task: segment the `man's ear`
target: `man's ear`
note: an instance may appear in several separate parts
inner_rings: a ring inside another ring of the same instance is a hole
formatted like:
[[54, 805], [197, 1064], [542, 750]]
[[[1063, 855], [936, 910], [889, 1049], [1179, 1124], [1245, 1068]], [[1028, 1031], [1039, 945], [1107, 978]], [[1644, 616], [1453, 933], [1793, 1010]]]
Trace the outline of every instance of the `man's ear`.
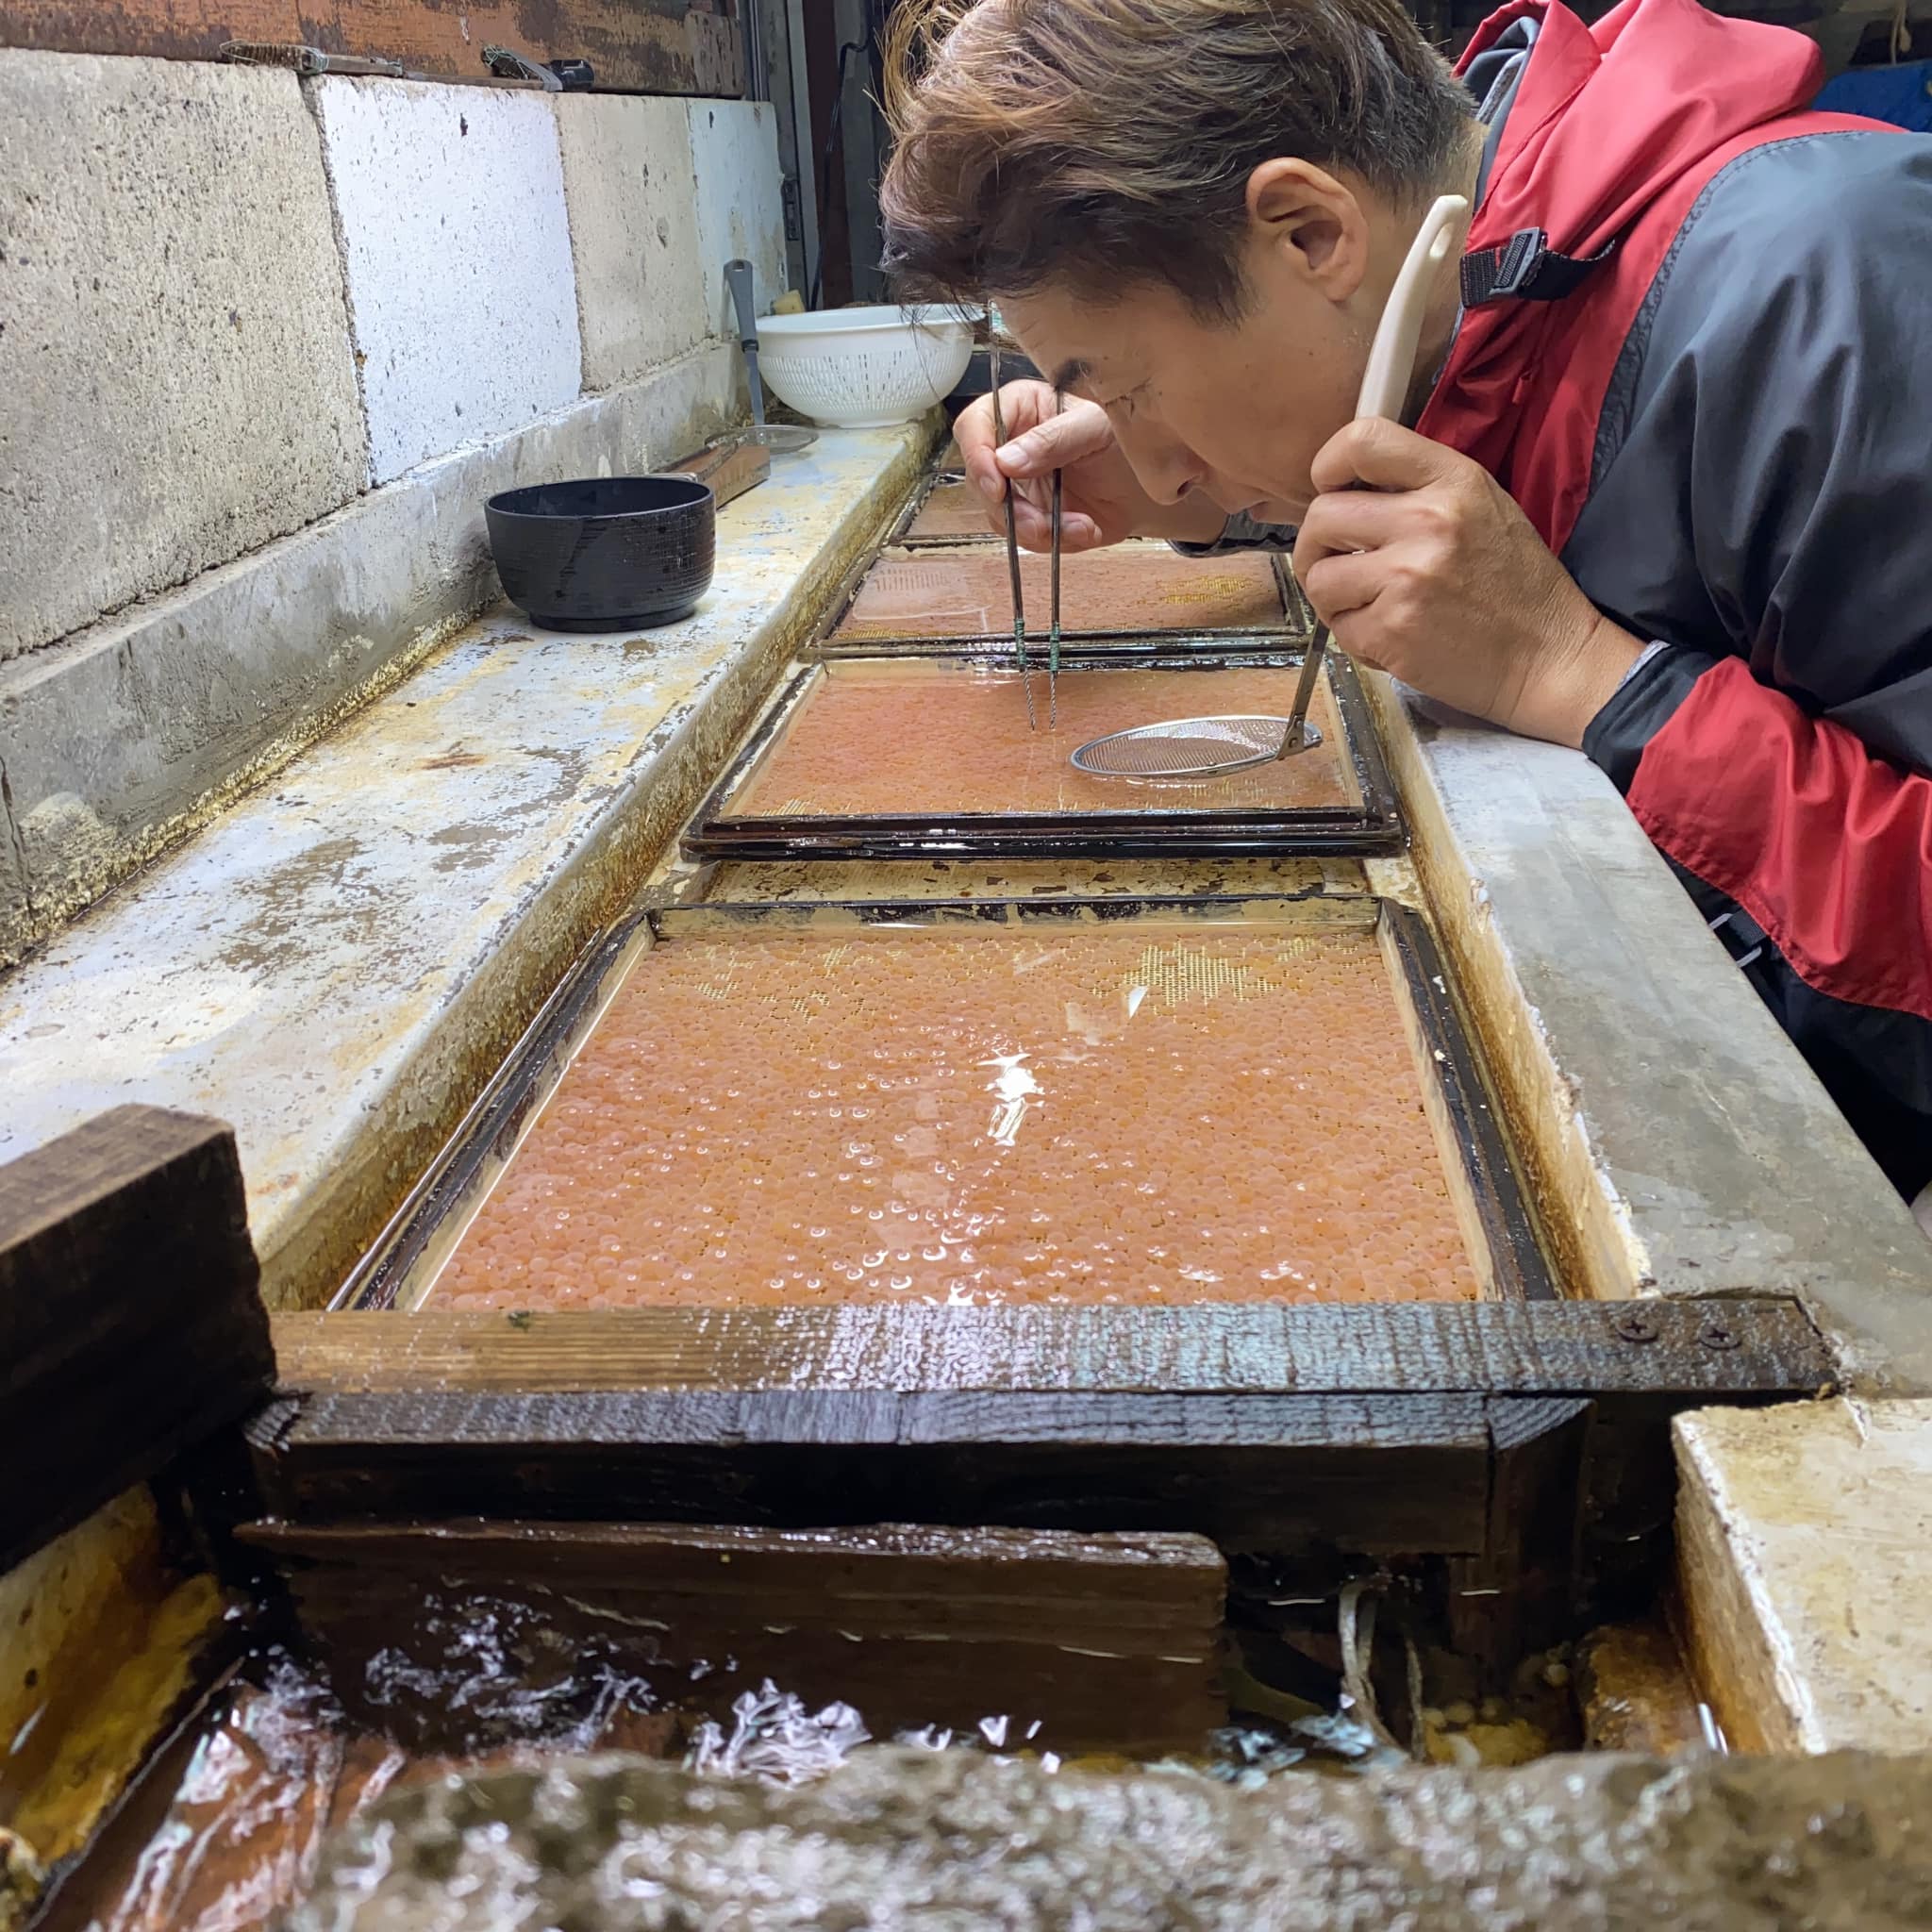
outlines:
[[1369, 215], [1355, 192], [1327, 171], [1299, 158], [1278, 158], [1259, 164], [1250, 174], [1245, 192], [1252, 251], [1274, 273], [1302, 283], [1332, 303], [1347, 302], [1367, 276], [1370, 254]]

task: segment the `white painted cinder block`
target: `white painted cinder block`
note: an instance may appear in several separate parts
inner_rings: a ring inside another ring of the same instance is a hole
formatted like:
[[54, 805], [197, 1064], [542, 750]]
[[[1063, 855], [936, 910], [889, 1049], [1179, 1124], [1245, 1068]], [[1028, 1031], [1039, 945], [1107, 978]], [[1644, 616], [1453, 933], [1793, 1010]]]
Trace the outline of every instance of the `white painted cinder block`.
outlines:
[[573, 94], [556, 101], [576, 277], [586, 389], [599, 391], [639, 378], [655, 366], [696, 345], [709, 331], [708, 286], [701, 255], [690, 122], [685, 101], [667, 97]]
[[368, 417], [372, 480], [379, 483], [464, 443], [506, 431], [575, 399], [582, 387], [578, 317], [557, 123], [549, 101], [540, 94], [326, 76], [314, 84], [345, 262], [351, 315]]
[[766, 313], [786, 288], [787, 273], [782, 192], [774, 108], [766, 103], [700, 99], [688, 104], [697, 208], [697, 235], [712, 334], [736, 337], [737, 326], [723, 270], [727, 258], [744, 258], [752, 261], [758, 312]]

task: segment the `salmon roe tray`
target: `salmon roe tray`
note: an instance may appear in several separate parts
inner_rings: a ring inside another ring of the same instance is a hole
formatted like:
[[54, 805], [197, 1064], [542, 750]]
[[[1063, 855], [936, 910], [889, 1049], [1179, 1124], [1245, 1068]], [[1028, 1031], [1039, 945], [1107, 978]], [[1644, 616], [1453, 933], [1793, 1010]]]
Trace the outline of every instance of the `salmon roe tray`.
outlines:
[[942, 478], [935, 484], [908, 525], [904, 537], [920, 541], [941, 540], [990, 539], [995, 534], [987, 518], [984, 502], [971, 484], [961, 479]]
[[[1289, 622], [1272, 560], [1258, 552], [1204, 558], [1184, 558], [1162, 545], [1130, 544], [1062, 558], [1062, 626], [1068, 634], [1126, 635], [1199, 632], [1281, 633]], [[863, 578], [833, 638], [840, 642], [933, 638], [1011, 638], [1013, 618], [1008, 558], [1002, 545], [963, 545], [885, 552]], [[1028, 630], [1043, 648], [1049, 619], [1050, 561], [1030, 553], [1021, 558]]]
[[1034, 721], [1029, 719], [1022, 678], [1011, 670], [958, 661], [901, 659], [836, 661], [824, 668], [725, 813], [729, 819], [1017, 814], [1140, 814], [1154, 805], [1166, 811], [1345, 808], [1359, 802], [1331, 696], [1324, 682], [1309, 713], [1324, 741], [1307, 752], [1213, 780], [1148, 784], [1086, 774], [1071, 764], [1072, 752], [1095, 736], [1164, 719], [1216, 713], [1290, 714], [1299, 674], [1292, 664], [1188, 670], [1117, 667], [1063, 671], [1058, 681], [1058, 728], [1050, 724], [1044, 676], [1034, 676]]
[[1457, 1301], [1479, 1294], [1386, 957], [1372, 932], [1136, 921], [1106, 931], [961, 929], [707, 932], [658, 943], [639, 958], [429, 1289], [429, 1304], [448, 1309], [924, 1304]]

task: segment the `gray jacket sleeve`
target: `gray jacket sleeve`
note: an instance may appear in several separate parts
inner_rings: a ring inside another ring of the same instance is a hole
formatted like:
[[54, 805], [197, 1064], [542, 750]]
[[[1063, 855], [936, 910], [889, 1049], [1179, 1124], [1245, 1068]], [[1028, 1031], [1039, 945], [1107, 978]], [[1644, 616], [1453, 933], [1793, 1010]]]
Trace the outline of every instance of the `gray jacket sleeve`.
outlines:
[[1586, 749], [1626, 788], [1642, 749], [1704, 664], [1743, 655], [1757, 678], [1855, 734], [1876, 755], [1922, 773], [1932, 771], [1932, 139], [1873, 131], [1805, 137], [1753, 151], [1724, 170], [1692, 211], [1621, 357], [1600, 418], [1592, 492], [1563, 558], [1591, 599], [1637, 634], [1680, 650], [1681, 662], [1651, 664], [1612, 699], [1593, 725]]
[[1295, 526], [1258, 524], [1242, 512], [1229, 517], [1220, 538], [1206, 544], [1173, 541], [1170, 547], [1183, 556], [1203, 557], [1246, 549], [1288, 552], [1292, 550], [1297, 535]]

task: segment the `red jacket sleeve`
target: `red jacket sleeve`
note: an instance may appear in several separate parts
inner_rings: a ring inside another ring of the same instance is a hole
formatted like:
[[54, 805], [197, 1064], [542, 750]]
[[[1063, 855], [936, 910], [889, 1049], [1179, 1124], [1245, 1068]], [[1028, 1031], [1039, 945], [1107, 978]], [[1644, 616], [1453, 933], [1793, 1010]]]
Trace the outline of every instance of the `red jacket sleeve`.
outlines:
[[1794, 972], [1812, 988], [1840, 999], [1932, 1018], [1932, 781], [1874, 758], [1849, 729], [1810, 717], [1792, 700], [1757, 681], [1740, 658], [1722, 658], [1702, 672], [1646, 742], [1627, 788], [1628, 805], [1656, 846], [1690, 872], [1736, 901], [1764, 930]]

